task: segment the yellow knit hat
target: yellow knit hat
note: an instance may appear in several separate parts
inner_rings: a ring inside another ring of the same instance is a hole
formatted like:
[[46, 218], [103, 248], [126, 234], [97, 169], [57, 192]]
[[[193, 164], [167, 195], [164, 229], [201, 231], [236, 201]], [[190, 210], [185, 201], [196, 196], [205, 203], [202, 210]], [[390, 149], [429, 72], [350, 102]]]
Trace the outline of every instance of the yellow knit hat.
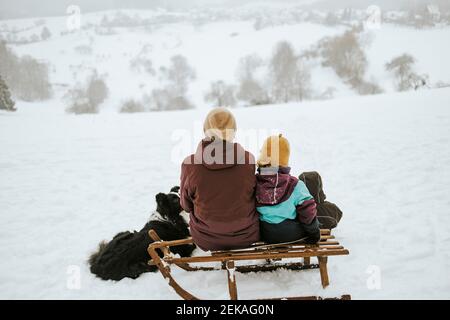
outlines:
[[285, 167], [289, 166], [290, 148], [289, 142], [286, 138], [282, 137], [282, 134], [281, 134], [268, 137], [265, 141], [261, 150], [259, 158], [257, 162], [259, 167], [270, 166], [276, 167], [281, 166]]
[[217, 107], [210, 111], [207, 116], [204, 123], [204, 132], [206, 136], [211, 138], [216, 137], [230, 142], [234, 140], [236, 129], [236, 123], [235, 119], [233, 115], [227, 108], [223, 107]]

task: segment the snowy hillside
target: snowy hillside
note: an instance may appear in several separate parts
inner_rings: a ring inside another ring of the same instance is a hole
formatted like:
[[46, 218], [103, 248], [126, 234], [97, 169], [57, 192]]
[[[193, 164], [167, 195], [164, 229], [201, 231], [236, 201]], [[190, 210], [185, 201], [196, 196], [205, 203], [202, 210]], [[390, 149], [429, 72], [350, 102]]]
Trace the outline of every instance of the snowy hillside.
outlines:
[[[342, 207], [344, 218], [335, 233], [350, 252], [350, 256], [329, 258], [330, 288], [321, 289], [318, 270], [297, 272], [280, 270], [272, 273], [237, 275], [241, 298], [260, 298], [273, 296], [308, 295], [334, 296], [349, 292], [356, 299], [417, 299], [450, 298], [450, 229], [449, 201], [450, 161], [450, 88], [397, 94], [343, 98], [328, 101], [234, 109], [240, 131], [237, 139], [255, 153], [259, 146], [249, 144], [244, 129], [252, 129], [264, 136], [272, 130], [283, 132], [290, 140], [293, 150], [291, 160], [293, 172], [316, 170], [322, 174], [327, 198]], [[179, 177], [179, 158], [193, 150], [201, 131], [200, 122], [205, 116], [205, 109], [125, 115], [113, 113], [77, 116], [52, 111], [51, 107], [41, 109], [33, 104], [21, 104], [15, 113], [0, 112], [0, 298], [75, 299], [173, 299], [178, 298], [159, 274], [146, 274], [135, 280], [126, 279], [117, 283], [101, 281], [90, 274], [85, 261], [101, 239], [109, 239], [119, 231], [141, 228], [155, 206], [154, 195], [177, 184]], [[181, 283], [199, 296], [214, 299], [227, 297], [225, 274], [221, 271], [188, 273], [175, 269], [174, 273]], [[110, 38], [108, 43], [99, 43], [95, 50], [115, 44], [119, 57], [128, 46]], [[366, 283], [375, 269], [380, 271], [381, 289], [375, 289]], [[49, 58], [69, 44], [50, 45], [40, 55]], [[70, 278], [79, 269], [81, 273], [79, 290], [70, 285]], [[182, 45], [194, 55], [197, 36]], [[224, 36], [232, 30], [219, 25], [213, 34]], [[63, 64], [62, 57], [55, 57], [52, 61]], [[21, 48], [22, 52], [34, 49], [31, 45]], [[132, 92], [132, 88], [123, 88], [123, 94]], [[200, 78], [208, 76], [206, 66]], [[229, 52], [222, 55], [233, 57], [231, 46]], [[60, 81], [70, 81], [62, 73]], [[189, 137], [182, 145], [179, 137]], [[234, 41], [244, 45], [238, 36]]]
[[[104, 77], [109, 90], [109, 98], [101, 105], [101, 112], [117, 111], [124, 100], [132, 98], [140, 100], [162, 84], [158, 71], [162, 67], [167, 67], [171, 57], [178, 54], [184, 55], [196, 74], [196, 79], [189, 83], [188, 96], [195, 107], [200, 108], [210, 105], [203, 100], [212, 81], [222, 80], [236, 86], [238, 62], [244, 56], [257, 53], [265, 61], [269, 60], [277, 42], [284, 40], [289, 41], [299, 53], [308, 49], [323, 38], [343, 33], [348, 27], [341, 25], [327, 25], [303, 21], [301, 10], [299, 22], [281, 23], [286, 19], [292, 19], [287, 8], [272, 19], [274, 24], [267, 27], [256, 27], [259, 17], [271, 16], [265, 11], [259, 11], [250, 5], [246, 12], [245, 6], [238, 11], [208, 11], [168, 12], [164, 10], [107, 11], [82, 15], [82, 29], [71, 33], [67, 31], [67, 16], [37, 19], [3, 20], [1, 34], [6, 38], [12, 35], [16, 36], [18, 43], [11, 42], [10, 46], [19, 56], [30, 55], [50, 65], [50, 79], [55, 93], [53, 101], [46, 102], [63, 111], [67, 103], [60, 98], [77, 83], [84, 83], [88, 75], [95, 69]], [[394, 79], [385, 69], [384, 64], [396, 56], [406, 53], [415, 55], [417, 72], [428, 74], [431, 87], [440, 81], [450, 84], [450, 46], [445, 45], [445, 40], [450, 38], [450, 27], [442, 26], [420, 30], [409, 27], [386, 23], [379, 29], [367, 30], [363, 32], [365, 51], [369, 62], [366, 80], [377, 84], [386, 92], [394, 92]], [[358, 94], [340, 79], [332, 69], [314, 61], [307, 65], [311, 72], [311, 82], [314, 96], [319, 96], [329, 88], [333, 88], [334, 97], [354, 96]], [[150, 60], [155, 73], [137, 72], [130, 67], [131, 61], [138, 58]], [[29, 39], [39, 34], [45, 25], [51, 31], [49, 40], [20, 44], [21, 39]]]

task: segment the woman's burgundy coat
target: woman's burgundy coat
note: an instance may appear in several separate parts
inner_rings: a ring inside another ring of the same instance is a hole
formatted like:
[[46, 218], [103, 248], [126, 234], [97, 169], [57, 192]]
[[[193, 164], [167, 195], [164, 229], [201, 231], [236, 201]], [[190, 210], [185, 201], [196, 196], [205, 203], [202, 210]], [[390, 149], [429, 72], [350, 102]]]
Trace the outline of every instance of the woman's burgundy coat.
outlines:
[[[246, 247], [255, 242], [259, 241], [259, 218], [255, 208], [255, 188], [256, 184], [255, 171], [255, 160], [252, 154], [244, 150], [240, 144], [227, 142], [220, 140], [212, 140], [205, 139], [199, 143], [196, 153], [191, 155], [184, 160], [182, 165], [180, 190], [181, 194], [181, 205], [185, 211], [190, 212], [190, 232], [195, 243], [203, 250], [207, 251], [231, 249]], [[219, 150], [218, 158], [211, 158], [215, 156], [217, 150]]]

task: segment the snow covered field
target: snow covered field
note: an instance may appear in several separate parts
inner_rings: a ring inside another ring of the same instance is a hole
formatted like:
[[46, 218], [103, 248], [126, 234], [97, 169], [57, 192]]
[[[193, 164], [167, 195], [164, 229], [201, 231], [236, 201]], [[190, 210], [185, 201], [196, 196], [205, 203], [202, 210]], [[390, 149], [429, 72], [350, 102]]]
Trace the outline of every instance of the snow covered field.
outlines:
[[[54, 96], [60, 105], [60, 97], [77, 83], [84, 83], [94, 69], [104, 77], [109, 90], [109, 96], [101, 108], [101, 112], [117, 112], [124, 100], [132, 98], [138, 100], [150, 94], [152, 90], [161, 86], [161, 80], [158, 74], [159, 67], [167, 67], [172, 56], [179, 54], [184, 56], [195, 71], [197, 77], [189, 83], [188, 97], [195, 107], [207, 108], [211, 105], [203, 100], [212, 82], [222, 80], [229, 84], [238, 85], [237, 75], [239, 60], [247, 55], [256, 54], [267, 64], [278, 41], [289, 41], [298, 52], [309, 49], [324, 37], [335, 36], [344, 32], [348, 27], [305, 22], [288, 25], [279, 25], [258, 30], [254, 28], [254, 20], [243, 20], [209, 21], [203, 24], [194, 24], [192, 13], [170, 13], [171, 20], [179, 16], [180, 22], [159, 23], [147, 28], [142, 27], [114, 28], [113, 34], [98, 34], [94, 28], [100, 26], [103, 18], [113, 19], [119, 13], [142, 18], [155, 19], [169, 13], [151, 10], [116, 10], [83, 14], [82, 23], [90, 28], [67, 34], [67, 16], [43, 18], [52, 35], [48, 40], [19, 45], [11, 44], [11, 48], [20, 56], [29, 55], [50, 65], [50, 80], [54, 85]], [[391, 74], [385, 70], [385, 64], [396, 56], [406, 53], [413, 55], [417, 59], [413, 70], [429, 75], [429, 83], [432, 87], [438, 82], [450, 83], [450, 46], [445, 45], [445, 40], [450, 38], [450, 28], [446, 26], [426, 29], [418, 29], [386, 23], [379, 29], [365, 30], [362, 35], [369, 64], [365, 79], [376, 83], [386, 92], [393, 92], [395, 82]], [[334, 88], [334, 97], [356, 96], [356, 92], [339, 78], [332, 69], [314, 61], [308, 64], [311, 74], [313, 96], [319, 96], [329, 88]], [[41, 32], [42, 26], [36, 26], [36, 19], [17, 19], [1, 21], [7, 30], [24, 29], [19, 35], [28, 37]], [[138, 57], [151, 60], [155, 75], [130, 69], [130, 61]], [[81, 47], [92, 51], [83, 53], [77, 50]]]
[[[283, 270], [262, 274], [237, 274], [240, 298], [258, 298], [278, 296], [305, 295], [335, 296], [349, 292], [354, 299], [434, 299], [450, 299], [450, 197], [450, 88], [398, 94], [342, 98], [328, 101], [234, 109], [241, 133], [249, 128], [268, 135], [271, 129], [278, 130], [290, 139], [293, 150], [291, 158], [293, 172], [316, 170], [322, 174], [325, 191], [329, 200], [338, 204], [344, 212], [343, 220], [335, 232], [342, 244], [350, 250], [350, 256], [330, 257], [329, 262], [330, 288], [321, 289], [318, 270], [296, 272]], [[117, 283], [101, 281], [90, 275], [86, 260], [101, 239], [109, 239], [119, 231], [141, 228], [155, 207], [154, 196], [178, 183], [179, 165], [175, 160], [193, 150], [201, 131], [199, 126], [205, 115], [205, 110], [198, 110], [135, 114], [101, 113], [97, 115], [75, 116], [55, 112], [51, 106], [19, 103], [17, 113], [0, 112], [0, 298], [53, 299], [174, 299], [178, 298], [159, 274], [146, 274], [135, 280], [126, 279]], [[180, 283], [199, 296], [212, 299], [227, 298], [225, 271], [186, 273], [174, 268], [174, 273]], [[180, 153], [180, 134], [191, 141]], [[256, 153], [258, 145], [247, 145], [243, 135], [237, 139]], [[73, 279], [78, 270], [80, 274], [79, 289]]]

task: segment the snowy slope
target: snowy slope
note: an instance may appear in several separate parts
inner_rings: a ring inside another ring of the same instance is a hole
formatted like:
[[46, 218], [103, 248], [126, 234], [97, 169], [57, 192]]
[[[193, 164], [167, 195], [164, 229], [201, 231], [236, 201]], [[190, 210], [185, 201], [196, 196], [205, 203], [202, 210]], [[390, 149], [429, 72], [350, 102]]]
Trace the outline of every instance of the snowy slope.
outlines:
[[[239, 59], [249, 54], [257, 54], [267, 62], [277, 42], [284, 40], [290, 41], [298, 52], [309, 48], [324, 37], [340, 34], [346, 29], [342, 26], [327, 26], [311, 23], [281, 25], [255, 30], [254, 25], [256, 18], [244, 20], [237, 15], [235, 19], [195, 23], [197, 15], [207, 16], [212, 13], [205, 11], [180, 13], [152, 10], [128, 10], [123, 12], [130, 16], [158, 21], [163, 18], [169, 20], [145, 27], [113, 28], [114, 35], [100, 35], [95, 32], [95, 27], [100, 25], [103, 17], [113, 19], [119, 11], [107, 11], [82, 15], [82, 26], [87, 28], [71, 34], [65, 34], [67, 17], [50, 17], [43, 20], [52, 33], [50, 40], [23, 45], [12, 45], [13, 49], [20, 55], [29, 55], [49, 63], [51, 72], [50, 79], [55, 86], [55, 97], [53, 103], [57, 109], [65, 109], [65, 104], [59, 100], [61, 96], [78, 82], [83, 82], [94, 68], [103, 75], [109, 88], [110, 96], [101, 107], [102, 112], [115, 112], [124, 100], [132, 98], [139, 99], [163, 85], [157, 75], [140, 74], [130, 70], [130, 61], [145, 49], [141, 56], [151, 60], [156, 71], [167, 65], [171, 56], [182, 53], [196, 72], [197, 79], [191, 82], [188, 95], [197, 108], [208, 107], [203, 98], [213, 81], [223, 80], [230, 84], [237, 84], [237, 70]], [[419, 30], [385, 23], [378, 29], [365, 32], [367, 43], [365, 49], [369, 63], [366, 79], [376, 83], [387, 92], [394, 92], [392, 75], [385, 71], [384, 64], [398, 55], [409, 52], [417, 59], [416, 72], [429, 74], [432, 86], [439, 81], [450, 83], [450, 48], [445, 40], [450, 38], [450, 27]], [[335, 88], [335, 97], [355, 96], [355, 92], [340, 80], [332, 69], [323, 67], [317, 63], [310, 65], [312, 88], [316, 97], [330, 87]], [[26, 29], [18, 35], [29, 37], [33, 34], [40, 34], [42, 26], [35, 26], [37, 19], [22, 19], [1, 21], [7, 30]], [[76, 51], [78, 46], [90, 46], [93, 54], [83, 54]], [[242, 7], [236, 14], [244, 12]]]
[[[305, 23], [291, 26], [279, 26], [258, 31], [254, 30], [252, 21], [211, 22], [200, 26], [182, 22], [159, 26], [150, 31], [142, 28], [117, 28], [117, 34], [105, 36], [98, 35], [91, 29], [63, 36], [58, 35], [64, 29], [66, 19], [62, 17], [47, 19], [54, 36], [48, 41], [12, 47], [21, 55], [27, 54], [49, 63], [54, 71], [51, 75], [51, 82], [72, 85], [77, 82], [83, 82], [94, 67], [102, 75], [106, 76], [105, 80], [110, 90], [110, 96], [103, 106], [105, 110], [118, 109], [120, 102], [128, 98], [140, 99], [146, 94], [150, 94], [152, 90], [161, 87], [161, 82], [157, 75], [140, 74], [130, 70], [130, 60], [138, 56], [145, 46], [148, 52], [142, 56], [151, 60], [156, 71], [161, 67], [168, 66], [171, 56], [179, 54], [184, 55], [197, 74], [196, 80], [190, 83], [189, 95], [195, 106], [200, 107], [206, 106], [203, 98], [209, 89], [211, 82], [221, 80], [231, 84], [237, 84], [237, 70], [239, 59], [246, 55], [258, 53], [264, 60], [269, 58], [276, 43], [283, 40], [291, 41], [298, 50], [306, 49], [325, 36], [333, 35], [343, 31], [343, 27], [331, 28], [316, 24]], [[83, 22], [98, 24], [103, 14], [114, 17], [114, 12], [85, 15]], [[93, 55], [85, 55], [77, 53], [74, 48], [81, 46], [92, 46]], [[56, 97], [62, 95], [67, 89], [60, 90], [56, 88]], [[26, 20], [22, 23], [31, 24], [32, 21]], [[13, 20], [9, 24], [16, 25], [17, 21]]]
[[369, 62], [369, 66], [367, 74], [368, 78], [373, 78], [377, 82], [388, 92], [395, 91], [392, 75], [385, 70], [385, 63], [402, 54], [408, 53], [415, 57], [416, 61], [414, 69], [418, 74], [428, 74], [430, 78], [430, 83], [434, 84], [439, 81], [450, 82], [450, 62], [447, 62], [450, 52], [450, 47], [444, 39], [450, 39], [450, 28], [440, 28], [419, 30], [387, 24], [383, 24], [380, 30], [372, 30], [366, 34], [373, 39], [366, 49], [367, 58]]
[[[290, 139], [293, 148], [291, 162], [294, 173], [315, 169], [322, 174], [328, 199], [338, 204], [344, 212], [344, 218], [335, 233], [351, 254], [345, 257], [329, 258], [330, 288], [321, 289], [318, 270], [297, 272], [280, 270], [272, 273], [237, 275], [241, 298], [257, 298], [287, 295], [311, 295], [334, 296], [349, 292], [356, 299], [415, 299], [450, 298], [450, 279], [447, 274], [450, 267], [449, 207], [450, 153], [450, 89], [442, 89], [398, 94], [345, 98], [322, 102], [234, 109], [241, 135], [237, 138], [254, 153], [263, 141], [250, 142], [248, 129], [252, 129], [262, 136], [280, 130]], [[19, 103], [17, 113], [0, 112], [0, 288], [0, 298], [77, 299], [129, 299], [168, 299], [177, 298], [159, 274], [145, 274], [137, 280], [124, 280], [117, 283], [100, 281], [89, 273], [86, 260], [101, 239], [109, 239], [119, 231], [141, 228], [155, 206], [154, 195], [178, 183], [179, 173], [178, 159], [192, 150], [201, 132], [200, 122], [205, 115], [205, 110], [197, 110], [127, 115], [108, 113], [91, 116], [75, 116], [52, 112], [52, 107], [45, 108]], [[223, 271], [187, 273], [175, 268], [174, 272], [181, 284], [192, 289], [194, 294], [212, 299], [227, 298], [226, 277]], [[381, 290], [369, 290], [367, 283], [371, 271], [380, 270]], [[70, 285], [73, 273], [78, 267], [80, 271], [81, 288], [77, 289]], [[180, 137], [187, 137], [184, 144], [180, 143]]]

